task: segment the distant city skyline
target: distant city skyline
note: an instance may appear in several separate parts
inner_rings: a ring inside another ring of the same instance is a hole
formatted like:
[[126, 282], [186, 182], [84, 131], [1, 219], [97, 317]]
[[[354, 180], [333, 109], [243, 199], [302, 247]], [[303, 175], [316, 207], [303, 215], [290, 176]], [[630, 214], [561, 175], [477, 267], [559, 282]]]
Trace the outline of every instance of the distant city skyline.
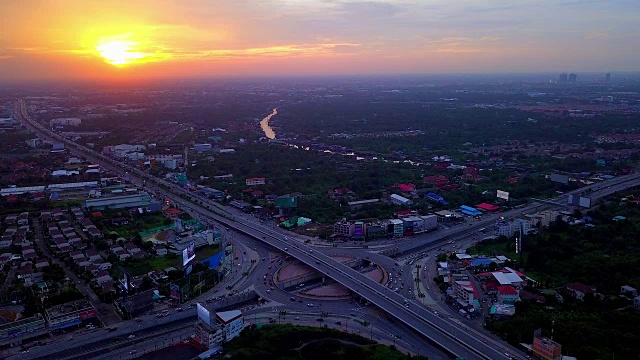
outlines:
[[591, 72], [604, 74], [640, 70], [640, 31], [638, 27], [640, 3], [632, 0], [599, 1], [595, 0], [521, 0], [516, 2], [503, 0], [464, 0], [453, 2], [442, 0], [391, 0], [369, 1], [334, 0], [286, 0], [265, 2], [254, 0], [216, 1], [193, 0], [186, 2], [154, 1], [149, 0], [129, 1], [30, 0], [4, 4], [2, 31], [0, 31], [0, 78], [8, 80], [115, 79], [227, 76], [283, 76], [427, 73], [572, 73]]

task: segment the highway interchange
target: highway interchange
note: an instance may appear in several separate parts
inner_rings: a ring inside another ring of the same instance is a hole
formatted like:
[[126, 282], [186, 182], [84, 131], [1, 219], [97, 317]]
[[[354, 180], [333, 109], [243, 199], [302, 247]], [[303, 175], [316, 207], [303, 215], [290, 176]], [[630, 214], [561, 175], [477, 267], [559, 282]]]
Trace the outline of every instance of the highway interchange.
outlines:
[[[510, 357], [524, 359], [524, 354], [486, 332], [469, 330], [458, 321], [423, 305], [419, 301], [411, 299], [411, 292], [408, 287], [399, 293], [370, 279], [364, 275], [328, 256], [337, 252], [357, 257], [366, 256], [386, 269], [395, 266], [397, 261], [447, 245], [451, 241], [467, 240], [478, 235], [480, 228], [491, 227], [499, 215], [509, 218], [554, 207], [550, 202], [534, 203], [498, 214], [484, 215], [481, 220], [424, 235], [390, 246], [398, 249], [397, 260], [358, 248], [310, 246], [306, 238], [266, 225], [251, 217], [202, 197], [162, 180], [63, 138], [31, 120], [28, 116], [24, 102], [19, 103], [19, 118], [28, 126], [44, 137], [65, 143], [68, 150], [122, 176], [139, 185], [146, 179], [147, 187], [155, 190], [195, 216], [221, 225], [240, 239], [245, 234], [246, 249], [254, 249], [260, 259], [268, 255], [264, 247], [265, 244], [281, 253], [289, 255], [326, 275], [368, 301], [384, 313], [385, 317], [378, 317], [378, 321], [384, 321], [388, 324], [391, 317], [400, 337], [415, 338], [416, 341], [408, 341], [409, 346], [425, 349], [432, 348], [435, 352], [439, 346], [452, 356], [468, 359], [498, 359]], [[595, 202], [599, 198], [640, 184], [640, 175], [632, 174], [605, 181], [561, 195], [549, 201], [565, 204], [568, 195], [593, 190], [589, 195]], [[236, 287], [239, 288], [254, 285], [261, 296], [279, 302], [281, 307], [290, 308], [301, 305], [286, 303], [290, 295], [278, 290], [267, 294], [265, 286], [253, 277], [265, 273], [266, 262], [259, 261], [250, 275]], [[336, 314], [353, 313], [353, 303], [324, 301], [321, 306], [322, 310]], [[406, 272], [411, 273], [411, 266], [403, 263]], [[416, 334], [406, 331], [405, 327], [413, 330]], [[256, 240], [263, 244], [255, 244]], [[419, 352], [409, 348], [414, 353]]]

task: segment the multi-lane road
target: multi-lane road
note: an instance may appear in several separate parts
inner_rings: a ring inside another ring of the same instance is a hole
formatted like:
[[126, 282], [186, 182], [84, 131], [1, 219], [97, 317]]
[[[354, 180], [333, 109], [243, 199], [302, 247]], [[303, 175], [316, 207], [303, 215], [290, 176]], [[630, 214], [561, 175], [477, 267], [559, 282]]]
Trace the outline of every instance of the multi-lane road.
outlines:
[[[331, 278], [369, 301], [421, 335], [455, 355], [468, 359], [501, 359], [512, 355], [496, 346], [484, 334], [462, 331], [458, 323], [446, 318], [441, 317], [417, 303], [410, 300], [313, 248], [276, 229], [267, 227], [249, 217], [242, 217], [226, 208], [166, 182], [134, 168], [129, 167], [61, 137], [31, 120], [27, 114], [25, 104], [20, 102], [18, 116], [26, 125], [47, 138], [66, 143], [68, 149], [75, 154], [83, 156], [108, 168], [129, 172], [130, 178], [144, 179], [170, 189], [161, 191], [200, 215], [260, 240], [273, 247], [296, 258]], [[400, 251], [404, 253], [419, 250], [423, 247], [446, 241], [451, 238], [473, 232], [492, 223], [498, 215], [492, 215], [466, 228], [449, 229], [402, 245]], [[605, 195], [640, 183], [640, 175], [635, 174], [592, 185], [592, 197]], [[508, 217], [552, 206], [546, 203], [529, 205], [500, 214]], [[565, 202], [568, 193], [552, 201]]]

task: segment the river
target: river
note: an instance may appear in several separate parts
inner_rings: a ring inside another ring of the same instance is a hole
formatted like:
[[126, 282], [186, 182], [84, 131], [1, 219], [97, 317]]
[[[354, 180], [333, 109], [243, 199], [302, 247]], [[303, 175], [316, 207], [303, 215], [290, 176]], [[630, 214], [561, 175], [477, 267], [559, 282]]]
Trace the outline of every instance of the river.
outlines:
[[273, 116], [277, 115], [277, 108], [274, 108], [271, 114], [270, 114], [263, 119], [260, 123], [260, 125], [265, 134], [265, 136], [269, 139], [275, 139], [276, 135], [272, 128], [269, 126], [269, 122]]

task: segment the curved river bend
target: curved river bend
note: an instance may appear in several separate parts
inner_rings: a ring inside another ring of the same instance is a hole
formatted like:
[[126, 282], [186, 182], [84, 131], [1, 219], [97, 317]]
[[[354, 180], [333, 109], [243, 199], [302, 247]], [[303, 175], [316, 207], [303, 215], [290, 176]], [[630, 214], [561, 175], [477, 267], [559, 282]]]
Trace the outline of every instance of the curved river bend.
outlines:
[[277, 108], [274, 108], [272, 112], [272, 113], [267, 116], [261, 121], [260, 120], [260, 125], [265, 134], [265, 136], [269, 139], [275, 139], [276, 135], [272, 128], [269, 126], [269, 122], [273, 116], [277, 115]]

